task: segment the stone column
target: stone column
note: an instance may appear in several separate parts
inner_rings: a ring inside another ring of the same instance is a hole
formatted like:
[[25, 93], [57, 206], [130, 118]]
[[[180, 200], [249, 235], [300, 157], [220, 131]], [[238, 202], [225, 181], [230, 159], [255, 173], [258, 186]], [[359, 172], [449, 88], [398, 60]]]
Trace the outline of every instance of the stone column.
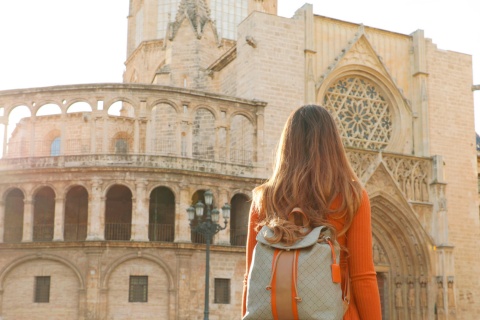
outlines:
[[140, 136], [139, 121], [140, 120], [136, 119], [134, 121], [134, 143], [133, 148], [134, 154], [139, 154], [140, 144], [139, 138]]
[[108, 142], [108, 120], [107, 115], [104, 114], [103, 120], [102, 133], [102, 153], [104, 154], [109, 153]]
[[403, 287], [402, 289], [403, 284], [399, 278], [398, 277], [396, 281], [395, 298], [395, 305], [397, 317], [397, 319], [404, 319], [404, 304], [403, 291]]
[[307, 4], [302, 7], [305, 21], [305, 47], [304, 51], [305, 55], [305, 103], [307, 104], [311, 104], [316, 102], [315, 73], [315, 67], [314, 65], [316, 52], [315, 49], [315, 43], [314, 39], [315, 35], [314, 28], [314, 22], [313, 7], [311, 4]]
[[218, 162], [219, 160], [219, 134], [220, 128], [216, 123], [215, 126], [215, 133], [214, 150], [214, 161]]
[[33, 241], [33, 233], [34, 211], [34, 201], [30, 196], [27, 198], [25, 198], [24, 203], [24, 212], [23, 229], [23, 233], [22, 242], [29, 242]]
[[254, 160], [261, 169], [262, 171], [257, 173], [264, 174], [265, 169], [264, 150], [264, 108], [259, 106], [257, 110], [256, 117], [257, 115], [256, 122], [256, 137], [254, 149], [256, 153], [255, 156], [257, 157]]
[[[178, 310], [177, 319], [193, 319], [191, 312], [192, 308], [191, 306], [192, 302], [190, 298], [192, 294], [191, 291], [191, 271], [192, 273], [191, 267], [192, 251], [178, 250], [176, 252], [176, 275], [177, 283], [178, 291], [177, 289], [176, 299], [178, 302], [176, 310]], [[171, 309], [175, 310], [175, 306], [171, 303]]]
[[135, 201], [133, 205], [132, 212], [132, 226], [131, 241], [149, 241], [148, 235], [149, 217], [149, 213], [147, 203], [146, 191], [147, 181], [145, 180], [136, 180], [136, 192]]
[[86, 290], [85, 305], [86, 303], [86, 319], [100, 319], [99, 314], [100, 286], [101, 287], [100, 281], [101, 277], [101, 259], [102, 251], [100, 250], [92, 249], [86, 252], [87, 256]]
[[[29, 143], [30, 145], [28, 157], [29, 156], [31, 157], [35, 155], [35, 149], [36, 151], [35, 144], [35, 122], [36, 118], [34, 114], [33, 113], [30, 119], [30, 130], [29, 135], [30, 133], [30, 139]], [[22, 154], [20, 154], [23, 156], [26, 156]]]
[[415, 155], [420, 156], [428, 156], [429, 151], [428, 126], [428, 99], [427, 95], [428, 87], [428, 78], [426, 52], [426, 43], [423, 30], [417, 30], [412, 35], [413, 45], [413, 69], [412, 75], [413, 83], [412, 87], [413, 95], [412, 100], [414, 149]]
[[4, 129], [3, 144], [3, 148], [2, 157], [5, 158], [6, 158], [7, 152], [8, 132], [8, 120], [4, 122]]
[[186, 209], [190, 206], [190, 196], [191, 196], [189, 188], [185, 185], [180, 185], [180, 196], [175, 206], [176, 210], [175, 217], [175, 238], [174, 242], [191, 242], [191, 235], [189, 223]]
[[56, 198], [55, 201], [54, 225], [54, 232], [53, 241], [64, 241], [64, 232], [65, 210], [65, 199], [63, 198]]
[[3, 243], [4, 241], [4, 237], [5, 219], [5, 201], [1, 200], [0, 200], [0, 243]]
[[90, 194], [91, 194], [88, 208], [88, 212], [87, 241], [98, 241], [104, 240], [104, 213], [102, 210], [102, 180], [92, 180], [92, 188]]
[[[217, 203], [218, 209], [220, 212], [219, 224], [222, 226], [224, 225], [224, 219], [222, 209], [221, 209], [224, 204], [229, 202], [227, 190], [224, 189], [220, 189], [218, 193], [218, 199]], [[231, 222], [229, 218], [228, 224], [226, 229], [219, 232], [218, 237], [218, 243], [216, 244], [226, 245], [230, 245], [230, 230]]]
[[62, 113], [60, 117], [61, 118], [60, 131], [60, 150], [59, 154], [60, 156], [64, 156], [66, 153], [66, 118], [65, 120], [66, 117], [65, 113]]
[[225, 158], [227, 163], [231, 163], [230, 143], [231, 139], [231, 131], [230, 124], [225, 128], [226, 130], [226, 134], [225, 151]]

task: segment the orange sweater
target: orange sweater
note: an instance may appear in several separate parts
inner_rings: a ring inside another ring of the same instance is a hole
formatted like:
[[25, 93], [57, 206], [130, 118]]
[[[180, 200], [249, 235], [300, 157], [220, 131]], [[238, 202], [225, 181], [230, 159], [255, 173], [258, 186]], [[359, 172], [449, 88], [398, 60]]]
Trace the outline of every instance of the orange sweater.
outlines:
[[[370, 202], [366, 191], [363, 191], [361, 204], [354, 218], [350, 227], [345, 234], [336, 239], [342, 247], [346, 247], [348, 251], [348, 259], [346, 252], [342, 251], [340, 261], [343, 272], [348, 267], [351, 286], [351, 299], [349, 307], [344, 317], [344, 320], [382, 320], [379, 294], [373, 262], [372, 243], [371, 218]], [[249, 219], [249, 227], [246, 248], [246, 272], [244, 284], [242, 307], [242, 316], [246, 311], [246, 281], [252, 258], [254, 248], [256, 244], [256, 238], [257, 232], [254, 230], [258, 222], [258, 209], [252, 206]], [[333, 215], [328, 220], [338, 231], [342, 229], [345, 222], [344, 218], [336, 219]], [[344, 288], [344, 277], [342, 273], [342, 288]]]

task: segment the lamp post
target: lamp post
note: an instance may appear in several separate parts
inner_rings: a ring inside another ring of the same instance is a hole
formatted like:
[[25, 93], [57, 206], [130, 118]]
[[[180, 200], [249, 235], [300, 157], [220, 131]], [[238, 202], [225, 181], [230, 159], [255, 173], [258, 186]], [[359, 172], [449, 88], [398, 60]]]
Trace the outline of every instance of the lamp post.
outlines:
[[[208, 189], [204, 194], [205, 204], [199, 201], [195, 205], [195, 207], [191, 206], [187, 209], [188, 218], [190, 223], [191, 230], [206, 236], [206, 260], [205, 283], [204, 320], [208, 320], [209, 308], [209, 279], [210, 257], [210, 244], [213, 237], [216, 234], [227, 227], [229, 216], [230, 218], [230, 206], [227, 202], [222, 208], [222, 212], [224, 219], [224, 225], [223, 227], [218, 224], [219, 218], [219, 210], [215, 208], [210, 210], [213, 200], [213, 193]], [[196, 226], [192, 225], [195, 215], [199, 221]], [[206, 205], [206, 215], [204, 216], [204, 209]], [[204, 217], [203, 222], [199, 220]]]

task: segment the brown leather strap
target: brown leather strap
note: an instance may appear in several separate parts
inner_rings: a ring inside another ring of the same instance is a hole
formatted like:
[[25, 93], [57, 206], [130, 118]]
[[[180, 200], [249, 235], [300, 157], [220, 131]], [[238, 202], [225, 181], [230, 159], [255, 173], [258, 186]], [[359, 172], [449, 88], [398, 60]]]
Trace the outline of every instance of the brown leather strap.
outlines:
[[294, 292], [294, 275], [293, 268], [295, 260], [295, 250], [290, 251], [285, 251], [279, 256], [276, 264], [275, 277], [275, 290], [272, 290], [272, 299], [275, 299], [276, 312], [272, 313], [278, 315], [278, 320], [286, 319], [284, 320], [298, 319], [298, 314], [295, 316], [293, 309], [293, 303], [297, 303], [292, 299], [292, 292]]

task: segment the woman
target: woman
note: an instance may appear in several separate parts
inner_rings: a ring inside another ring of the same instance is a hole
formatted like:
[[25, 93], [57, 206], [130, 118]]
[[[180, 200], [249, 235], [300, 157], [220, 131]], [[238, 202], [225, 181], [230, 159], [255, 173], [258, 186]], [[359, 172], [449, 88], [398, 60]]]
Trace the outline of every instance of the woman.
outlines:
[[[280, 218], [288, 221], [287, 216], [294, 208], [299, 207], [307, 214], [311, 226], [328, 225], [336, 232], [336, 239], [342, 248], [340, 262], [342, 273], [342, 288], [346, 287], [344, 283], [350, 281], [350, 304], [343, 318], [350, 320], [356, 319], [371, 320], [381, 319], [381, 308], [372, 255], [371, 213], [368, 196], [349, 164], [333, 118], [325, 108], [314, 105], [307, 105], [298, 109], [289, 117], [282, 133], [277, 152], [274, 170], [270, 180], [255, 189], [249, 219], [249, 228], [246, 247], [246, 270], [242, 308], [242, 316], [246, 313], [246, 282], [258, 231], [264, 225], [272, 226]], [[275, 228], [275, 239], [290, 243], [302, 236], [301, 227], [288, 222]]]

